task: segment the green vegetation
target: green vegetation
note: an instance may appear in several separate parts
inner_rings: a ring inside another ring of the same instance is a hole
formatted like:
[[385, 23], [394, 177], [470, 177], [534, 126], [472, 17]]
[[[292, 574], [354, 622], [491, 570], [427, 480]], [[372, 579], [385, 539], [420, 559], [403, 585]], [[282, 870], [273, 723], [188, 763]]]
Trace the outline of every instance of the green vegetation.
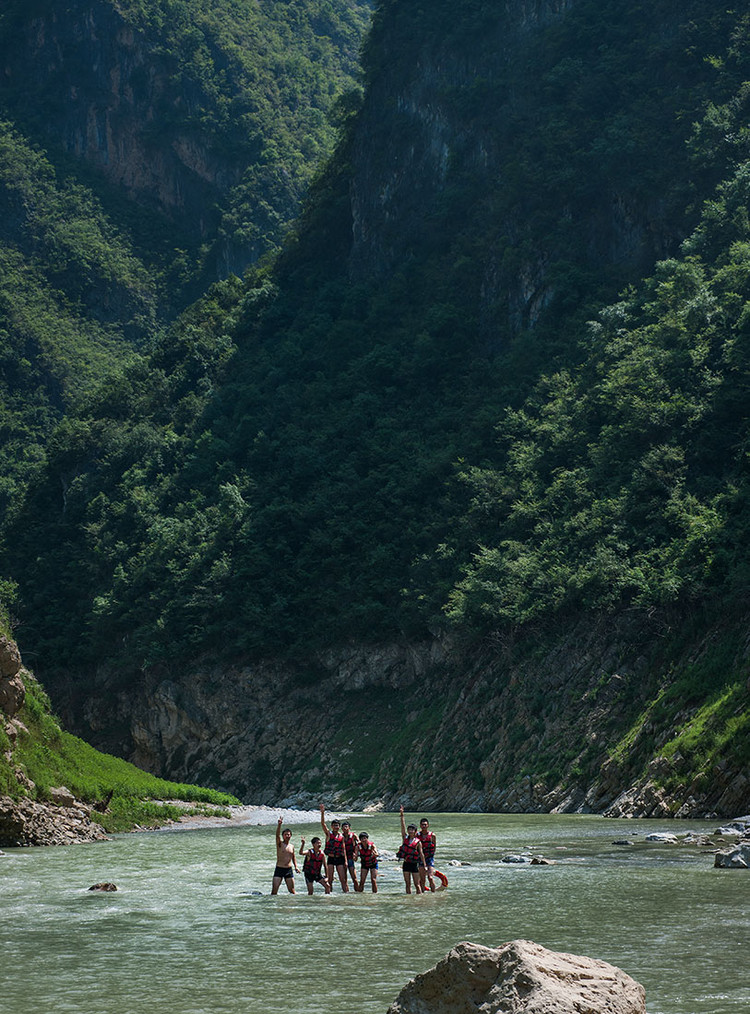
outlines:
[[[352, 43], [365, 6], [123, 2], [115, 9], [173, 72], [175, 92], [200, 96], [179, 109], [168, 89], [156, 114], [167, 143], [187, 136], [224, 160], [233, 151], [248, 171], [217, 196], [209, 235], [179, 239], [157, 218], [151, 238], [113, 201], [114, 228], [84, 229], [93, 270], [105, 271], [99, 236], [112, 236], [114, 265], [129, 285], [142, 278], [129, 251], [147, 251], [157, 290], [171, 279], [178, 302], [208, 277], [219, 247], [238, 243], [258, 254], [275, 246], [304, 189], [302, 215], [276, 258], [214, 284], [169, 327], [152, 326], [149, 341], [104, 376], [109, 345], [102, 350], [53, 433], [54, 399], [21, 399], [8, 423], [12, 514], [0, 566], [18, 582], [24, 636], [38, 653], [45, 676], [106, 661], [124, 682], [141, 670], [207, 653], [220, 660], [284, 654], [304, 660], [334, 643], [422, 635], [450, 626], [465, 636], [559, 630], [579, 616], [669, 610], [685, 616], [716, 596], [739, 614], [747, 595], [750, 290], [750, 17], [700, 1], [579, 0], [565, 15], [520, 33], [509, 11], [485, 0], [444, 0], [425, 9], [399, 0], [379, 3], [364, 52], [364, 95], [331, 82], [330, 39]], [[745, 721], [736, 668], [710, 686], [721, 660], [714, 655], [705, 670], [663, 664], [664, 681], [641, 707], [630, 700], [632, 727], [614, 753], [647, 759], [661, 744], [644, 738], [651, 720], [670, 722], [695, 681], [695, 709], [667, 751], [691, 754], [702, 770], [740, 738]], [[12, 98], [13, 114], [34, 137], [48, 129], [29, 109], [45, 107], [35, 91]], [[70, 232], [41, 217], [33, 235], [66, 260]], [[76, 376], [77, 340], [49, 346], [61, 377]], [[563, 763], [588, 776], [596, 755], [571, 745]], [[312, 171], [334, 132], [324, 113], [335, 97], [338, 144], [329, 161]], [[480, 746], [458, 747], [450, 763], [477, 772]], [[27, 145], [35, 180], [52, 179]], [[33, 270], [55, 278], [47, 251]], [[19, 348], [10, 358], [19, 375], [29, 375]], [[75, 190], [94, 219], [99, 204]], [[48, 193], [68, 196], [63, 177]], [[9, 253], [7, 270], [28, 270]], [[43, 436], [24, 444], [24, 427]]]
[[[725, 608], [721, 613], [714, 606], [694, 625], [697, 629], [672, 636], [662, 648], [661, 657], [653, 660], [653, 673], [662, 672], [644, 707], [636, 714], [632, 725], [619, 739], [609, 754], [619, 763], [628, 765], [635, 775], [643, 775], [652, 757], [664, 758], [667, 763], [656, 773], [656, 781], [668, 790], [684, 787], [686, 776], [702, 787], [709, 785], [718, 765], [742, 772], [750, 761], [750, 711], [747, 706], [748, 666], [741, 615]], [[701, 639], [695, 635], [703, 624], [710, 634]], [[702, 644], [696, 653], [695, 643]]]
[[[10, 763], [4, 754], [10, 745], [4, 732], [0, 728], [0, 793], [16, 798], [27, 793], [10, 768], [17, 767], [34, 783], [33, 798], [43, 800], [49, 798], [49, 789], [64, 785], [79, 799], [90, 804], [106, 801], [112, 792], [105, 812], [92, 814], [109, 832], [127, 830], [135, 825], [156, 826], [185, 814], [227, 814], [226, 807], [239, 802], [235, 797], [214, 790], [176, 783], [155, 777], [118, 758], [97, 751], [78, 738], [62, 730], [51, 713], [48, 697], [36, 680], [26, 678], [27, 697], [18, 717], [27, 731], [20, 731]], [[155, 801], [179, 799], [195, 805], [184, 808]]]
[[367, 2], [312, 0], [295, 4], [181, 0], [146, 3], [103, 0], [72, 4], [62, 19], [53, 0], [25, 3], [9, 0], [0, 12], [0, 53], [4, 68], [0, 103], [0, 518], [17, 508], [25, 485], [43, 459], [49, 434], [76, 402], [109, 375], [136, 361], [140, 351], [158, 340], [162, 326], [214, 279], [239, 272], [277, 247], [319, 162], [331, 151], [336, 129], [328, 116], [340, 95], [356, 87], [359, 42], [370, 12]]
[[[744, 168], [737, 168], [709, 204], [685, 252], [661, 263], [655, 276], [587, 324], [601, 295], [635, 269], [631, 263], [591, 258], [587, 246], [615, 186], [637, 205], [641, 190], [671, 194], [661, 228], [678, 231], [697, 178], [717, 178], [743, 154], [744, 91], [729, 97], [746, 70], [743, 19], [690, 5], [697, 20], [664, 35], [665, 9], [633, 3], [612, 17], [586, 2], [530, 43], [518, 124], [502, 105], [510, 72], [491, 63], [484, 23], [451, 20], [457, 4], [445, 4], [428, 34], [413, 41], [419, 15], [401, 4], [381, 11], [366, 53], [371, 91], [412, 73], [411, 45], [431, 61], [473, 43], [491, 71], [470, 96], [449, 91], [440, 100], [508, 154], [498, 188], [459, 150], [427, 237], [416, 223], [410, 255], [375, 283], [350, 279], [351, 216], [348, 196], [358, 131], [396, 129], [368, 106], [344, 119], [338, 152], [314, 185], [297, 233], [274, 266], [256, 271], [243, 287], [232, 280], [215, 286], [156, 346], [151, 356], [110, 380], [55, 435], [12, 540], [12, 570], [33, 610], [27, 631], [46, 663], [115, 656], [124, 644], [122, 664], [139, 666], [211, 649], [227, 656], [310, 650], [335, 640], [418, 632], [448, 621], [480, 631], [570, 610], [653, 606], [743, 581], [742, 448], [723, 422], [730, 414], [741, 430], [746, 227], [733, 209], [744, 201]], [[479, 267], [491, 258], [505, 287], [537, 244], [553, 250], [548, 305], [534, 325], [495, 313], [491, 349], [482, 328]], [[613, 182], [613, 154], [600, 150], [615, 111], [633, 156]], [[400, 25], [400, 59], [382, 81], [378, 61], [395, 28]], [[573, 53], [579, 54], [568, 90], [543, 84], [549, 74], [558, 82]], [[510, 208], [524, 197], [524, 237], [512, 235]], [[674, 65], [674, 88], [654, 71], [665, 62]], [[692, 127], [710, 96], [728, 99], [710, 107], [698, 130]], [[737, 141], [729, 151], [716, 135], [729, 124]], [[554, 175], [572, 160], [575, 170], [564, 181]], [[70, 476], [61, 506], [59, 475]], [[505, 148], [511, 120], [518, 137]]]
[[[303, 0], [292, 4], [284, 2], [245, 3], [234, 0], [89, 0], [72, 4], [68, 19], [55, 20], [55, 0], [28, 3], [10, 0], [0, 15], [0, 49], [6, 69], [1, 101], [20, 129], [49, 151], [55, 162], [77, 176], [106, 201], [111, 216], [133, 236], [142, 259], [167, 283], [161, 294], [173, 305], [184, 305], [185, 296], [230, 271], [238, 273], [280, 243], [317, 165], [331, 150], [336, 130], [328, 115], [340, 95], [356, 86], [359, 44], [370, 13], [368, 0]], [[73, 162], [68, 152], [78, 149], [85, 158]], [[46, 39], [39, 40], [38, 24], [44, 24]], [[124, 191], [118, 184], [121, 176], [129, 180]], [[97, 137], [91, 136], [95, 116]]]

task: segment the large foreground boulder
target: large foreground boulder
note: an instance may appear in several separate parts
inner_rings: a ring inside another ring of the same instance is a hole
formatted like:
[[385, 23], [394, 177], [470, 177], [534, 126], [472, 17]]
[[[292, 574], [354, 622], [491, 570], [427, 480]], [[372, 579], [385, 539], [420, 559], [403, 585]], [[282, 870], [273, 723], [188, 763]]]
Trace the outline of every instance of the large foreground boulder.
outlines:
[[389, 1009], [387, 1014], [645, 1014], [645, 992], [642, 986], [618, 968], [603, 961], [549, 950], [531, 941], [515, 940], [494, 949], [467, 942], [459, 943], [435, 967], [411, 980], [404, 988]]

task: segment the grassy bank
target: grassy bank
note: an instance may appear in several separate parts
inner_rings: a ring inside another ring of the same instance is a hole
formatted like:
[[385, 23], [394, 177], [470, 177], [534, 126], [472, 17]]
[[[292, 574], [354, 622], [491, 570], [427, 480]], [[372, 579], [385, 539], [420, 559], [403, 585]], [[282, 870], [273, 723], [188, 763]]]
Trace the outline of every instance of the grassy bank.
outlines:
[[[128, 830], [136, 826], [156, 827], [184, 814], [226, 814], [226, 807], [239, 802], [235, 797], [210, 789], [167, 781], [149, 774], [121, 759], [99, 752], [80, 739], [62, 730], [51, 711], [48, 697], [39, 683], [32, 677], [23, 672], [27, 692], [25, 703], [16, 718], [23, 724], [13, 745], [0, 723], [0, 793], [15, 798], [26, 796], [42, 801], [49, 799], [51, 789], [64, 785], [80, 800], [91, 805], [108, 801], [105, 812], [93, 812], [91, 816], [111, 832]], [[163, 800], [181, 801], [190, 804], [187, 808], [161, 802]], [[20, 772], [28, 782], [18, 778], [16, 772]]]

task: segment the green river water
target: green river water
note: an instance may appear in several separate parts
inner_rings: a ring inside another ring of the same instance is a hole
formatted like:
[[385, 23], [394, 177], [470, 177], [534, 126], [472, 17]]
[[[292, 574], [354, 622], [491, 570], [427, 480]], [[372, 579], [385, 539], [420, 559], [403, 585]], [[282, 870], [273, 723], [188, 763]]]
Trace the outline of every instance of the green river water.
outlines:
[[[307, 897], [301, 877], [296, 895], [269, 896], [275, 854], [273, 825], [115, 835], [110, 842], [46, 849], [9, 849], [0, 859], [0, 1005], [3, 1014], [253, 1014], [277, 1010], [295, 1014], [346, 1011], [356, 1014], [382, 1014], [409, 978], [435, 964], [457, 941], [468, 940], [494, 946], [515, 938], [531, 939], [549, 948], [601, 958], [618, 965], [646, 986], [648, 1014], [749, 1014], [750, 1005], [750, 871], [714, 870], [712, 857], [695, 846], [645, 844], [644, 837], [652, 831], [713, 831], [717, 824], [608, 820], [600, 817], [430, 814], [438, 840], [437, 865], [451, 878], [447, 891], [421, 897], [405, 895], [398, 865], [381, 861], [380, 893]], [[397, 814], [353, 816], [353, 830], [367, 830], [380, 849], [396, 850], [399, 839]], [[552, 866], [500, 865], [501, 856], [526, 849], [556, 861]], [[293, 826], [295, 846], [321, 829], [312, 823]], [[119, 885], [117, 894], [90, 894], [86, 888], [105, 879]], [[625, 837], [636, 843], [630, 847], [611, 844]], [[451, 859], [472, 864], [452, 868]]]

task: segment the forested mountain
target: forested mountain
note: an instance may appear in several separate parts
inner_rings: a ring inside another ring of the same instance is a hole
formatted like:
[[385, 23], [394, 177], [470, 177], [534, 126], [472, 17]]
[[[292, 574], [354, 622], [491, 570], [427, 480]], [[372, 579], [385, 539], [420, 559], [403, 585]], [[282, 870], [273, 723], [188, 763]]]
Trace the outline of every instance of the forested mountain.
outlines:
[[[742, 806], [748, 708], [743, 630], [746, 594], [747, 398], [748, 213], [748, 16], [697, 0], [507, 3], [446, 0], [429, 7], [392, 0], [377, 4], [364, 55], [365, 97], [339, 103], [340, 138], [280, 256], [247, 277], [216, 283], [149, 351], [79, 402], [55, 433], [6, 539], [5, 569], [19, 584], [23, 635], [41, 655], [38, 671], [89, 734], [154, 766], [271, 798], [297, 787], [346, 791], [349, 799], [407, 791], [424, 804], [602, 808], [635, 783], [678, 794], [657, 799], [666, 813]], [[343, 764], [327, 742], [334, 723], [350, 744], [378, 729], [364, 760]], [[262, 735], [267, 722], [297, 742], [299, 767], [276, 774], [277, 738]], [[296, 696], [293, 721], [262, 690], [267, 680]], [[331, 724], [305, 725], [306, 710], [330, 707]], [[116, 719], [97, 703], [102, 686], [118, 696]], [[177, 715], [187, 731], [167, 742], [167, 717]], [[368, 689], [360, 709], [347, 695], [354, 686]], [[522, 775], [530, 781], [526, 795], [510, 791]], [[430, 739], [430, 762], [413, 744]]]
[[331, 150], [335, 132], [333, 106], [356, 84], [359, 44], [370, 10], [367, 2], [242, 3], [184, 0], [150, 3], [79, 0], [65, 4], [8, 0], [0, 11], [0, 243], [2, 298], [0, 324], [4, 338], [2, 378], [2, 499], [6, 508], [55, 423], [76, 398], [153, 341], [160, 328], [212, 281], [243, 270], [279, 244], [321, 159]]

